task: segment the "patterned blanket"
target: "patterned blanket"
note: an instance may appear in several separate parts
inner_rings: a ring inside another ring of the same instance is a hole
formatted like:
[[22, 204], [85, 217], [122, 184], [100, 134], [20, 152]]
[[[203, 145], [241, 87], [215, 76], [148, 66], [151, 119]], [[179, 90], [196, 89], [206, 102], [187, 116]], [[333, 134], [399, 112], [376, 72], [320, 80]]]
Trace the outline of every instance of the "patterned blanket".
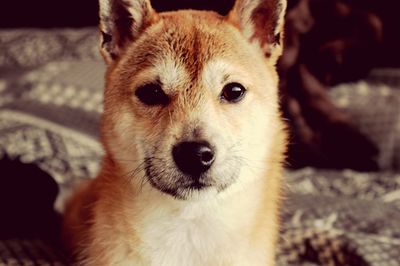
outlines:
[[[374, 71], [368, 80], [353, 84], [341, 85], [331, 90], [331, 97], [342, 108], [357, 117], [358, 126], [372, 138], [380, 149], [379, 159], [382, 172], [361, 173], [348, 170], [325, 170], [310, 168], [287, 172], [288, 193], [282, 215], [283, 224], [278, 253], [278, 265], [362, 265], [393, 266], [400, 265], [400, 175], [399, 171], [400, 159], [400, 90], [394, 89], [400, 85], [400, 71], [387, 69]], [[64, 200], [72, 184], [78, 180], [95, 176], [102, 153], [98, 138], [97, 122], [102, 108], [102, 90], [105, 67], [97, 51], [97, 30], [92, 28], [76, 30], [0, 30], [0, 157], [37, 166], [57, 182], [59, 191], [54, 207], [58, 213], [62, 213]], [[0, 265], [67, 265], [65, 257], [55, 242], [39, 235], [27, 236], [15, 234], [3, 234], [11, 228], [0, 228]], [[0, 186], [13, 175], [0, 163]], [[2, 209], [0, 204], [1, 220], [7, 220], [9, 214]], [[18, 183], [21, 187], [26, 183]]]

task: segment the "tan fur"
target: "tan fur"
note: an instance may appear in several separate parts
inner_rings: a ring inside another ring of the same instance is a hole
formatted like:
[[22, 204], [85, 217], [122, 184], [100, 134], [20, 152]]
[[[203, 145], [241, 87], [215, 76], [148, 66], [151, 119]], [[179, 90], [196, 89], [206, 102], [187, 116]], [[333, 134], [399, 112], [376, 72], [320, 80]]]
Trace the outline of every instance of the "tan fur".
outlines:
[[[274, 265], [274, 256], [279, 224], [278, 214], [282, 188], [282, 165], [286, 144], [286, 135], [278, 107], [278, 77], [274, 66], [282, 48], [270, 43], [267, 54], [264, 46], [265, 40], [252, 42], [259, 31], [249, 39], [243, 35], [238, 8], [246, 9], [245, 0], [239, 0], [234, 9], [226, 18], [211, 12], [195, 11], [181, 11], [157, 14], [151, 11], [145, 21], [150, 24], [140, 35], [137, 28], [131, 41], [110, 49], [101, 51], [109, 65], [107, 73], [103, 116], [101, 129], [102, 141], [106, 154], [102, 164], [102, 169], [96, 179], [82, 185], [67, 205], [64, 223], [63, 238], [67, 248], [74, 255], [78, 265]], [[211, 140], [217, 147], [219, 151], [209, 183], [215, 186], [224, 182], [228, 185], [220, 191], [212, 188], [206, 192], [184, 194], [186, 199], [177, 199], [154, 188], [147, 179], [143, 167], [143, 157], [150, 152], [159, 157], [154, 163], [157, 167], [167, 170], [174, 166], [170, 155], [170, 146], [180, 140], [203, 140]], [[171, 97], [171, 102], [165, 107], [144, 106], [133, 94], [136, 87], [158, 79], [163, 85], [163, 90]], [[241, 102], [235, 104], [221, 103], [218, 96], [226, 82], [240, 82], [249, 90]], [[192, 243], [180, 243], [178, 238], [190, 239], [191, 232], [197, 240]], [[193, 248], [192, 257], [185, 257], [184, 247]], [[168, 257], [175, 243], [177, 258]], [[240, 165], [240, 175], [232, 172], [235, 167], [232, 163]], [[176, 225], [182, 225], [181, 231], [187, 230], [189, 237], [176, 229]], [[236, 161], [230, 157], [232, 153], [242, 160]], [[167, 257], [155, 259], [154, 254]], [[279, 21], [278, 32], [283, 27]], [[107, 54], [119, 50], [116, 55]], [[196, 234], [196, 230], [207, 232]]]

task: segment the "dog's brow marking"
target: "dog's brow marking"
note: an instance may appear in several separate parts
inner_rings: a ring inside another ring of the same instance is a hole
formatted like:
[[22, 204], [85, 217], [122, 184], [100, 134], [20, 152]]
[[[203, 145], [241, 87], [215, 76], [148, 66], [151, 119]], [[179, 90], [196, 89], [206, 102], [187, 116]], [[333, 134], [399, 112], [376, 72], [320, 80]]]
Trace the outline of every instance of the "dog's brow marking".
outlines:
[[229, 74], [225, 74], [222, 79], [222, 83], [226, 83], [227, 81], [228, 79], [229, 81], [230, 75]]
[[233, 73], [238, 72], [229, 63], [224, 60], [216, 60], [218, 59], [207, 62], [204, 67], [201, 78], [202, 82], [210, 89], [222, 89], [221, 86], [228, 81], [231, 77], [231, 73]]
[[187, 79], [188, 74], [186, 70], [177, 60], [173, 60], [172, 58], [166, 58], [162, 60], [161, 60], [159, 64], [156, 65], [157, 71], [159, 75], [161, 83], [165, 86], [166, 86], [166, 89], [173, 89], [178, 86], [184, 83], [185, 79]]

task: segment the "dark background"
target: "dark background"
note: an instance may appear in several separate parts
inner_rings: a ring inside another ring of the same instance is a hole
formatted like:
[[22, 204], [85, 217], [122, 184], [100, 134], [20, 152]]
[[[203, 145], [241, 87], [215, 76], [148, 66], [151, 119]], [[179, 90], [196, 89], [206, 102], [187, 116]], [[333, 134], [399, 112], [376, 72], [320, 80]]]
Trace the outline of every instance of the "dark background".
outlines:
[[[0, 6], [0, 27], [75, 27], [92, 26], [97, 25], [98, 19], [98, 0], [66, 0], [62, 1], [58, 0], [22, 0], [18, 1], [4, 1]], [[160, 0], [153, 0], [152, 5], [157, 11], [161, 11], [175, 9], [210, 9], [215, 10], [222, 14], [226, 14], [233, 5], [233, 0], [181, 0], [172, 1]]]

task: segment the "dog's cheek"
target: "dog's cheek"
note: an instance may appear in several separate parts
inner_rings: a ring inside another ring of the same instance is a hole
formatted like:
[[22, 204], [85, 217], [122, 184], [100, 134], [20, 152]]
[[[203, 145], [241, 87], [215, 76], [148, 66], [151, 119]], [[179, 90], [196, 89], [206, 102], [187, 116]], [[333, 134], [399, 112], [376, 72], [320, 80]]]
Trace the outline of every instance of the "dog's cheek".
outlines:
[[141, 141], [141, 135], [143, 135], [142, 129], [138, 126], [138, 122], [133, 113], [126, 108], [122, 108], [117, 112], [115, 112], [113, 125], [112, 134], [108, 139], [107, 137], [108, 146], [117, 161], [123, 162], [124, 161], [136, 162], [142, 158], [143, 151], [141, 149], [139, 144]]
[[271, 147], [276, 125], [274, 120], [275, 112], [276, 112], [272, 106], [268, 106], [268, 103], [261, 101], [255, 101], [250, 104], [252, 106], [248, 110], [245, 123], [243, 123], [242, 129], [243, 139], [244, 159], [248, 162], [248, 166], [254, 169], [263, 169], [266, 165], [269, 155], [268, 153]]

